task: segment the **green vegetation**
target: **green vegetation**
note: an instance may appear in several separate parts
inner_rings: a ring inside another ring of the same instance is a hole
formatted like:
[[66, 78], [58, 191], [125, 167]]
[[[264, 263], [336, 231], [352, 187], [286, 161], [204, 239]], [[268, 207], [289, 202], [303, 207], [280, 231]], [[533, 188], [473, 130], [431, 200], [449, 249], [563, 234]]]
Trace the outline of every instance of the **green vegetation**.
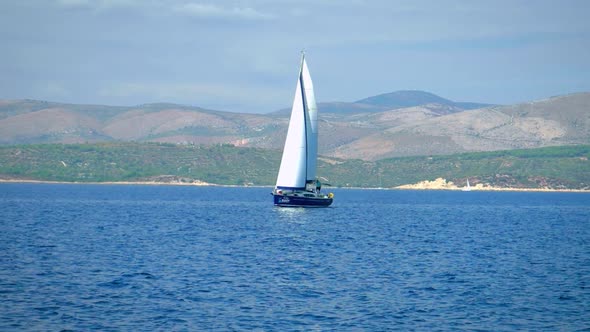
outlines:
[[75, 144], [67, 145], [59, 144], [25, 145], [0, 147], [0, 174], [6, 177], [13, 178], [58, 181], [89, 182], [124, 181], [135, 181], [150, 180], [163, 175], [170, 175], [176, 178], [192, 179], [227, 185], [241, 185], [249, 183], [266, 184], [274, 182], [274, 167], [279, 161], [277, 152], [259, 149], [240, 149], [227, 144], [209, 147], [176, 145], [170, 144], [117, 142], [119, 143]]
[[[116, 142], [95, 144], [53, 144], [6, 146], [0, 147], [0, 178], [79, 182], [143, 181], [153, 180], [190, 182], [196, 180], [225, 185], [273, 185], [280, 161], [280, 151], [237, 147], [227, 144], [212, 146], [193, 146], [169, 144]], [[327, 177], [332, 185], [343, 187], [393, 187], [441, 177], [460, 185], [469, 177], [471, 184], [484, 183], [501, 187], [590, 189], [590, 145], [552, 147], [536, 149], [467, 153], [454, 155], [394, 158], [373, 162], [358, 160], [346, 160], [323, 158], [318, 162], [318, 175]]]
[[461, 185], [469, 178], [471, 183], [485, 183], [499, 187], [528, 188], [579, 189], [590, 189], [590, 146], [565, 146], [529, 149], [457, 154], [457, 155], [404, 158], [398, 158], [379, 161], [377, 167], [387, 177], [393, 176], [402, 182], [413, 183], [423, 180], [431, 180], [441, 177]]

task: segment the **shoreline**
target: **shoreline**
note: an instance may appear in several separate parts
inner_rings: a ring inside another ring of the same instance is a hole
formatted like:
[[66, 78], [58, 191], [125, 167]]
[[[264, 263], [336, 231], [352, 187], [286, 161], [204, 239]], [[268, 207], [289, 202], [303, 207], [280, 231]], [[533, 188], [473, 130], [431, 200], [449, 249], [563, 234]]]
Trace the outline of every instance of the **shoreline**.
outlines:
[[503, 187], [495, 187], [488, 184], [480, 183], [477, 184], [468, 188], [464, 187], [459, 187], [452, 182], [442, 178], [438, 178], [432, 181], [426, 180], [413, 184], [408, 184], [395, 187], [395, 189], [408, 190], [447, 190], [471, 192], [472, 191], [509, 191], [532, 192], [575, 192], [590, 193], [590, 190], [586, 189], [567, 189], [539, 188], [525, 188]]
[[400, 190], [436, 190], [459, 191], [469, 192], [486, 191], [493, 191], [516, 192], [569, 192], [590, 193], [590, 190], [580, 189], [562, 189], [540, 188], [512, 188], [494, 187], [490, 187], [472, 188], [471, 190], [467, 191], [462, 190], [462, 188], [409, 188], [411, 187], [398, 188], [396, 187], [391, 189]]
[[[0, 179], [0, 184], [9, 183], [53, 184], [92, 185], [127, 185], [172, 186], [222, 187], [253, 188], [272, 188], [272, 185], [226, 185], [203, 182], [167, 182], [147, 181], [89, 182], [48, 181], [44, 180], [8, 179]], [[384, 187], [332, 187], [335, 189], [382, 190], [436, 190], [459, 191], [464, 191], [463, 188], [455, 186], [450, 183], [444, 186], [430, 186], [419, 183], [386, 188]], [[563, 189], [541, 188], [508, 188], [477, 185], [465, 192], [478, 191], [493, 191], [516, 192], [563, 192], [590, 193], [590, 190], [580, 189]]]

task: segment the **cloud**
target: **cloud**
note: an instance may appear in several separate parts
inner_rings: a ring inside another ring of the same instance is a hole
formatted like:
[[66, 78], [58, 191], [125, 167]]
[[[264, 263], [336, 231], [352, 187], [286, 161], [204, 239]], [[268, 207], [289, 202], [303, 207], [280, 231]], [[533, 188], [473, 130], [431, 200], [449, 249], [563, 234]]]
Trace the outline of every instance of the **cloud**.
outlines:
[[191, 2], [187, 2], [175, 0], [166, 1], [126, 0], [54, 0], [54, 3], [60, 8], [72, 10], [87, 10], [97, 12], [104, 12], [116, 9], [125, 8], [132, 8], [138, 10], [142, 10], [154, 13], [170, 13], [183, 15], [196, 18], [215, 20], [227, 20], [260, 21], [276, 19], [274, 15], [254, 9], [253, 7], [242, 7], [234, 6]]
[[214, 19], [229, 19], [252, 20], [267, 20], [274, 19], [274, 16], [270, 14], [261, 12], [249, 7], [240, 7], [226, 8], [208, 4], [192, 3], [188, 3], [183, 5], [175, 6], [174, 11], [190, 16], [201, 18]]
[[93, 3], [89, 0], [57, 0], [57, 5], [61, 7], [70, 8], [91, 8]]
[[[590, 24], [585, 14], [590, 8], [590, 1], [566, 0], [558, 7], [551, 0], [519, 1], [409, 0], [128, 0], [44, 0], [0, 1], [0, 35], [5, 51], [0, 52], [0, 71], [4, 78], [0, 84], [0, 95], [34, 97], [111, 104], [139, 104], [153, 99], [238, 110], [258, 108], [270, 111], [288, 104], [301, 48], [307, 50], [319, 100], [353, 100], [390, 89], [428, 89], [454, 99], [474, 100], [491, 91], [484, 101], [507, 103], [509, 98], [501, 94], [502, 90], [522, 91], [524, 85], [538, 86], [539, 77], [547, 77], [545, 92], [552, 86], [571, 86], [580, 81], [578, 90], [588, 86], [588, 69]], [[522, 78], [518, 83], [489, 79], [515, 72]], [[62, 84], [45, 86], [43, 91], [33, 83], [57, 80]], [[342, 71], [356, 80], [342, 80]], [[483, 83], [475, 89], [475, 81]], [[518, 100], [529, 98], [524, 94]]]
[[59, 7], [69, 9], [79, 9], [99, 11], [104, 11], [116, 8], [135, 7], [143, 5], [142, 1], [132, 0], [56, 0], [56, 3]]
[[[270, 111], [274, 109], [268, 109], [269, 104], [273, 105], [275, 109], [281, 106], [290, 98], [290, 91], [284, 91], [280, 88], [257, 85], [246, 86], [229, 83], [225, 84], [217, 83], [163, 83], [128, 82], [114, 84], [99, 90], [99, 95], [109, 98], [132, 99], [147, 101], [152, 97], [152, 101], [166, 101], [216, 109], [231, 106], [233, 111], [242, 111], [246, 112], [263, 110]], [[249, 104], [249, 109], [241, 108], [244, 104]]]
[[34, 84], [35, 90], [38, 95], [45, 99], [52, 100], [61, 100], [73, 97], [72, 96], [72, 92], [67, 88], [66, 88], [62, 82], [52, 81], [45, 81], [39, 82]]

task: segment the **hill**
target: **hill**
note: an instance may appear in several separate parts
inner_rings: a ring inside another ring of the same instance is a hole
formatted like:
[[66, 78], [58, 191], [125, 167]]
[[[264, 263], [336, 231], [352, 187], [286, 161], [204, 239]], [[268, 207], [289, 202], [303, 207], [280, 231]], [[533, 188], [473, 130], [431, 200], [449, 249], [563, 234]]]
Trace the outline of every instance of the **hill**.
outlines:
[[465, 110], [494, 106], [490, 104], [468, 102], [455, 102], [425, 91], [415, 90], [402, 90], [389, 93], [382, 94], [357, 101], [357, 103], [383, 107], [387, 109], [395, 109], [411, 107], [430, 104], [436, 104], [454, 107], [458, 109]]
[[[450, 112], [446, 114], [439, 107], [425, 106], [386, 112], [357, 118], [360, 123], [377, 123], [381, 125], [378, 130], [341, 145], [329, 153], [331, 156], [343, 158], [349, 155], [354, 155], [359, 158], [374, 160], [391, 157], [417, 155], [440, 155], [473, 151], [488, 151], [590, 143], [590, 93], [579, 93], [515, 105], [497, 106], [462, 112]], [[379, 117], [373, 121], [372, 117]]]
[[163, 103], [141, 105], [133, 107], [119, 107], [96, 105], [78, 105], [28, 100], [0, 100], [0, 144], [76, 143], [120, 141], [144, 141], [205, 144], [234, 143], [246, 137], [250, 139], [267, 134], [266, 129], [279, 126], [286, 127], [287, 119], [277, 120], [263, 115], [234, 113], [203, 109], [198, 107]]
[[[355, 102], [322, 102], [318, 103], [318, 108], [321, 114], [330, 113], [344, 115], [363, 113], [374, 113], [417, 106], [433, 104], [441, 105], [453, 110], [455, 112], [485, 107], [495, 105], [481, 103], [469, 102], [455, 102], [450, 100], [428, 92], [417, 90], [402, 90], [389, 93], [382, 94], [362, 99]], [[290, 108], [285, 108], [274, 113], [283, 114], [289, 114]]]
[[[9, 146], [0, 147], [0, 179], [19, 179], [78, 182], [137, 181], [179, 182], [189, 183], [202, 182], [230, 185], [274, 185], [280, 161], [280, 151], [266, 149], [240, 148], [229, 145], [219, 145], [207, 147], [152, 143], [135, 143], [118, 142], [94, 144], [56, 144]], [[443, 178], [463, 186], [468, 177], [472, 185], [483, 184], [507, 188], [590, 189], [590, 145], [578, 146], [552, 147], [539, 149], [460, 154], [448, 156], [428, 156], [393, 158], [374, 162], [355, 159], [349, 160], [321, 157], [318, 163], [318, 176], [328, 177], [332, 184], [339, 187], [380, 187], [387, 188], [439, 178]]]
[[[319, 152], [323, 155], [336, 158], [374, 160], [392, 157], [422, 155], [441, 155], [464, 152], [501, 150], [590, 143], [590, 93], [580, 93], [514, 105], [485, 107], [466, 111], [455, 103], [427, 92], [399, 92], [367, 98], [361, 103], [320, 103], [320, 141]], [[252, 114], [225, 112], [175, 104], [149, 104], [132, 107], [121, 107], [97, 105], [77, 105], [29, 100], [0, 100], [0, 144], [92, 143], [126, 141], [203, 145], [230, 144], [242, 147], [282, 149], [289, 117], [288, 113]], [[393, 101], [407, 105], [423, 102], [429, 103], [408, 107], [391, 109]]]

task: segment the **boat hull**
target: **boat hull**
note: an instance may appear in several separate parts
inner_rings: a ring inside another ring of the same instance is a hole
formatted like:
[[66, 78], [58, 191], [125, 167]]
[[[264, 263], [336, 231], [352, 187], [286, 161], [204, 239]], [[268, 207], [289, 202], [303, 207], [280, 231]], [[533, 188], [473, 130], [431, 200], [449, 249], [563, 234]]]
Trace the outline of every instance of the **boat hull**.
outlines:
[[314, 197], [290, 196], [283, 195], [273, 194], [274, 201], [274, 205], [282, 207], [327, 207], [331, 205], [334, 199], [327, 197]]

